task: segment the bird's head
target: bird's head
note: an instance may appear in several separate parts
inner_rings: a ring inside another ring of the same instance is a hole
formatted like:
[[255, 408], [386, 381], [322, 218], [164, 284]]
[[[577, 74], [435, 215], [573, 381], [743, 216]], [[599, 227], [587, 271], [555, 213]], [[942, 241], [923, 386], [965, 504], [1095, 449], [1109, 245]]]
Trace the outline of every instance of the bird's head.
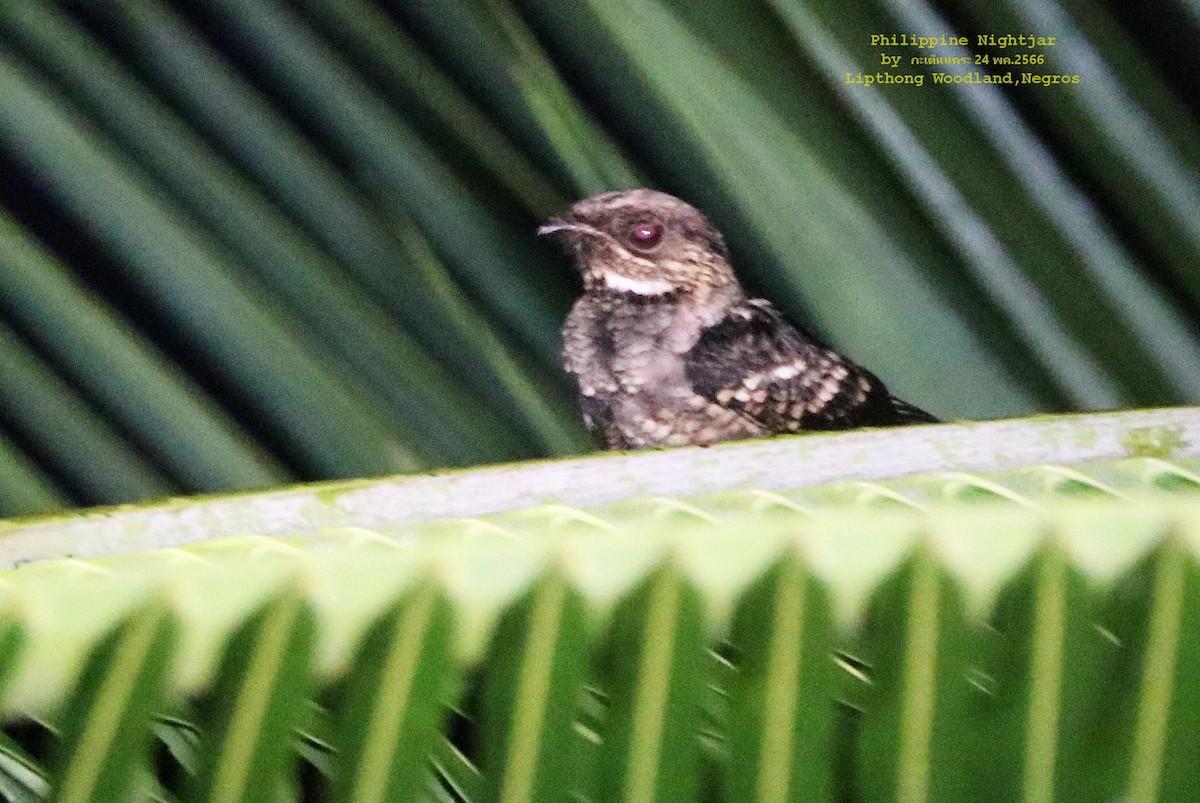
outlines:
[[697, 209], [669, 194], [648, 189], [604, 193], [578, 202], [566, 214], [548, 221], [538, 229], [539, 235], [556, 235], [572, 250], [588, 289], [651, 296], [681, 293], [703, 298], [720, 291], [720, 295], [740, 294], [723, 238]]

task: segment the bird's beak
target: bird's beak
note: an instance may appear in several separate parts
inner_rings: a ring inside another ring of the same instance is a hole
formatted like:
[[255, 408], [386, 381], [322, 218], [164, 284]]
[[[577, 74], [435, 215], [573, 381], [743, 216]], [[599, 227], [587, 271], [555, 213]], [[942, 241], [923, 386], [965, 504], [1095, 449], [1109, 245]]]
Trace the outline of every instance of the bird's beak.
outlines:
[[576, 232], [580, 227], [580, 223], [573, 221], [568, 217], [552, 217], [538, 228], [538, 236], [547, 236], [553, 234], [561, 234], [565, 232]]
[[538, 236], [547, 236], [570, 230], [574, 228], [574, 224], [562, 218], [552, 218], [537, 229]]
[[537, 229], [538, 236], [545, 236], [565, 233], [603, 238], [604, 234], [593, 226], [570, 217], [552, 218]]

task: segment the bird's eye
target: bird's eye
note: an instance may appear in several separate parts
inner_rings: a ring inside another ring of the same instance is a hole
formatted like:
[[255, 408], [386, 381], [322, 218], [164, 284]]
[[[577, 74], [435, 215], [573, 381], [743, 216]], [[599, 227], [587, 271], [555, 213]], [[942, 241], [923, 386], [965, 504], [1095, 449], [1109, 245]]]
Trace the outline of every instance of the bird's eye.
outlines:
[[627, 237], [630, 244], [639, 250], [646, 251], [654, 249], [662, 239], [664, 228], [660, 223], [646, 222], [634, 225], [628, 232]]

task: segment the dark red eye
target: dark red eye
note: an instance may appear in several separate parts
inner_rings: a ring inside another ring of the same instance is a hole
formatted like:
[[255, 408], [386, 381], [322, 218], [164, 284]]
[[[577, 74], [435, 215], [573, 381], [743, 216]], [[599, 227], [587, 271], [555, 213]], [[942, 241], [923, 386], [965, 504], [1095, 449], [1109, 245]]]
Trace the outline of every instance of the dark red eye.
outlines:
[[648, 222], [637, 224], [630, 229], [627, 236], [631, 245], [642, 250], [650, 250], [657, 246], [661, 240], [664, 232], [663, 226], [658, 223]]

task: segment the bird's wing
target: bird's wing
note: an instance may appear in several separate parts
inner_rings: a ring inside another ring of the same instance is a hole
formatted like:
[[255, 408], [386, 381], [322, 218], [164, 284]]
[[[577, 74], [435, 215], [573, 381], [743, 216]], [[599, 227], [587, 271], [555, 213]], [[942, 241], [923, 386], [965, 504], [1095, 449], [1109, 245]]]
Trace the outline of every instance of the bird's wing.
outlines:
[[831, 350], [812, 342], [765, 300], [753, 299], [735, 305], [721, 321], [704, 330], [696, 345], [685, 355], [685, 374], [697, 393], [720, 405], [743, 413], [773, 432], [844, 429], [937, 421], [933, 416], [891, 396], [882, 382], [873, 374]]

